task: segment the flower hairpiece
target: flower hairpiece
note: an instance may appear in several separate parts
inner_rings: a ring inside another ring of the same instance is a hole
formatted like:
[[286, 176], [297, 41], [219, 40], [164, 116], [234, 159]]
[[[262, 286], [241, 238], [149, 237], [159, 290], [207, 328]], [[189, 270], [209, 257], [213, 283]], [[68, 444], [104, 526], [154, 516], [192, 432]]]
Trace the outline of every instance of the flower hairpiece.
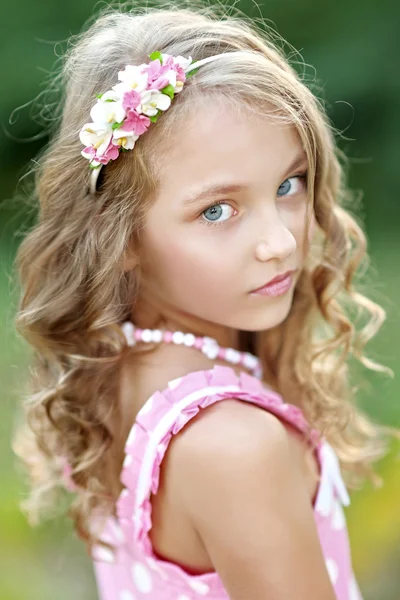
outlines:
[[81, 152], [82, 156], [89, 160], [89, 167], [93, 170], [91, 178], [91, 188], [94, 192], [100, 168], [119, 157], [119, 153], [133, 149], [136, 141], [160, 115], [168, 109], [175, 95], [181, 91], [187, 78], [195, 73], [198, 67], [221, 55], [212, 56], [193, 63], [191, 57], [173, 56], [156, 51], [149, 55], [150, 62], [138, 66], [127, 65], [124, 70], [118, 72], [118, 83], [109, 90], [96, 96], [97, 102], [90, 111], [91, 123], [86, 123], [82, 128], [78, 137], [85, 147]]

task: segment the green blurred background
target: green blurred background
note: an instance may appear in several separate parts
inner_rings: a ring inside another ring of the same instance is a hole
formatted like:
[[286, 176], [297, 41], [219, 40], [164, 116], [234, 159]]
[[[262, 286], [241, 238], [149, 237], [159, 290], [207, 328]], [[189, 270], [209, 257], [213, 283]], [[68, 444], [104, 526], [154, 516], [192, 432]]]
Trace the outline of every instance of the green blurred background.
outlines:
[[[35, 112], [28, 103], [40, 93], [57, 57], [66, 48], [65, 39], [80, 31], [85, 21], [99, 5], [90, 0], [71, 0], [67, 3], [54, 0], [19, 1], [3, 3], [0, 67], [3, 84], [0, 96], [1, 144], [1, 184], [0, 242], [1, 246], [0, 297], [2, 332], [0, 339], [0, 369], [2, 390], [2, 417], [0, 421], [0, 600], [93, 600], [97, 598], [91, 564], [82, 544], [75, 536], [70, 522], [61, 516], [32, 530], [17, 507], [27, 494], [10, 448], [10, 437], [16, 422], [19, 399], [18, 391], [27, 363], [26, 348], [12, 330], [17, 297], [11, 265], [20, 237], [16, 232], [28, 224], [27, 213], [21, 210], [12, 199], [18, 180], [48, 137], [38, 135], [44, 128], [35, 121]], [[387, 320], [376, 339], [368, 347], [368, 355], [397, 371], [399, 355], [395, 340], [400, 340], [399, 310], [397, 300], [400, 287], [397, 264], [400, 256], [398, 162], [400, 79], [398, 73], [398, 29], [400, 5], [397, 1], [353, 0], [329, 2], [314, 0], [269, 0], [257, 6], [246, 0], [235, 5], [253, 18], [259, 18], [261, 12], [301, 54], [307, 66], [308, 79], [316, 77], [333, 124], [343, 135], [338, 138], [339, 145], [350, 158], [349, 180], [352, 188], [362, 191], [362, 203], [353, 211], [363, 223], [368, 237], [371, 265], [362, 288], [387, 311]], [[400, 502], [399, 447], [393, 445], [391, 453], [377, 466], [385, 481], [383, 488], [374, 491], [370, 484], [352, 494], [352, 503], [347, 511], [355, 569], [365, 600], [398, 600], [400, 593]], [[380, 422], [400, 426], [399, 383], [395, 379], [356, 368], [361, 382], [358, 403]]]

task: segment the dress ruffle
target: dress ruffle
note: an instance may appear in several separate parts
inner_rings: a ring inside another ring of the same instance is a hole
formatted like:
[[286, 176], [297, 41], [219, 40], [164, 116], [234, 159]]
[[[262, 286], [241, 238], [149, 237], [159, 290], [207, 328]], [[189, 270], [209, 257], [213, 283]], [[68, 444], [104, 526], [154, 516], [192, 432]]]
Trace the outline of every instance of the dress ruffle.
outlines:
[[[125, 458], [120, 478], [124, 486], [116, 505], [117, 517], [132, 550], [139, 548], [148, 557], [160, 561], [153, 552], [152, 545], [148, 535], [152, 525], [150, 496], [158, 492], [160, 474], [160, 467], [170, 440], [177, 433], [202, 409], [224, 399], [233, 397], [264, 408], [308, 435], [317, 447], [319, 457], [322, 441], [319, 432], [309, 426], [301, 410], [293, 405], [285, 403], [280, 395], [267, 387], [255, 377], [243, 372], [239, 375], [230, 367], [216, 365], [212, 369], [193, 372], [169, 382], [168, 387], [153, 394], [142, 407], [131, 430], [125, 445]], [[194, 577], [210, 582], [214, 573], [207, 573]], [[168, 562], [169, 567], [176, 565]], [[177, 571], [181, 571], [180, 567], [176, 566]]]

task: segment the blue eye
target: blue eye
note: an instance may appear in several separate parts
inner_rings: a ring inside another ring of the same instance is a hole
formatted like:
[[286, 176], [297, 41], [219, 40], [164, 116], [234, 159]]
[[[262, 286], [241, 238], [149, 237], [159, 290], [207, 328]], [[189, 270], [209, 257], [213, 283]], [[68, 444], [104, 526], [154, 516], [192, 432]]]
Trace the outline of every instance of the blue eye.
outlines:
[[[229, 220], [229, 215], [226, 208], [225, 210], [221, 207], [228, 207], [234, 210], [230, 204], [223, 200], [221, 200], [206, 208], [200, 215], [202, 223], [208, 226], [215, 227], [222, 226], [225, 221]], [[293, 196], [307, 189], [307, 177], [308, 173], [306, 170], [304, 173], [288, 178], [282, 183], [278, 189], [278, 193], [283, 187], [283, 194], [278, 194], [279, 197], [286, 196]], [[293, 192], [293, 183], [288, 183], [292, 180], [299, 180], [299, 185], [297, 189], [295, 187]], [[219, 220], [221, 216], [225, 216], [224, 220]], [[206, 219], [207, 212], [209, 213]]]
[[203, 211], [200, 215], [206, 215], [206, 213], [209, 213], [208, 217], [212, 220], [203, 220], [204, 224], [208, 226], [216, 226], [221, 225], [230, 217], [227, 214], [227, 218], [221, 221], [218, 221], [219, 218], [224, 215], [224, 211], [226, 216], [226, 209], [225, 212], [221, 207], [226, 206], [232, 208], [230, 204], [222, 200], [217, 202]]
[[291, 180], [300, 180], [301, 184], [301, 188], [307, 181], [307, 172], [304, 173], [287, 179], [281, 184], [281, 185], [278, 190], [278, 193], [281, 188], [284, 188], [284, 192], [283, 195], [293, 195], [297, 193], [297, 191], [301, 191], [301, 189], [299, 190], [294, 189], [294, 193], [290, 194], [287, 193], [292, 190], [293, 186], [293, 184], [289, 184], [287, 183]]

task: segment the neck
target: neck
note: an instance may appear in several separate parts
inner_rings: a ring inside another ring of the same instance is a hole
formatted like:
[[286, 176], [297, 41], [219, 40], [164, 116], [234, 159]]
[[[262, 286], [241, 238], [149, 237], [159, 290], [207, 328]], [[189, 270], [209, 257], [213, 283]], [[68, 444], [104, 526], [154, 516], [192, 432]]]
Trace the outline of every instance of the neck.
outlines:
[[221, 347], [229, 347], [238, 350], [247, 350], [247, 347], [243, 347], [244, 335], [251, 336], [251, 332], [244, 332], [208, 321], [196, 318], [189, 314], [181, 312], [177, 315], [175, 311], [159, 311], [149, 302], [142, 302], [138, 301], [130, 319], [135, 326], [144, 329], [156, 329], [158, 328], [173, 331], [180, 331], [184, 333], [190, 333], [201, 337], [205, 336], [214, 338]]

